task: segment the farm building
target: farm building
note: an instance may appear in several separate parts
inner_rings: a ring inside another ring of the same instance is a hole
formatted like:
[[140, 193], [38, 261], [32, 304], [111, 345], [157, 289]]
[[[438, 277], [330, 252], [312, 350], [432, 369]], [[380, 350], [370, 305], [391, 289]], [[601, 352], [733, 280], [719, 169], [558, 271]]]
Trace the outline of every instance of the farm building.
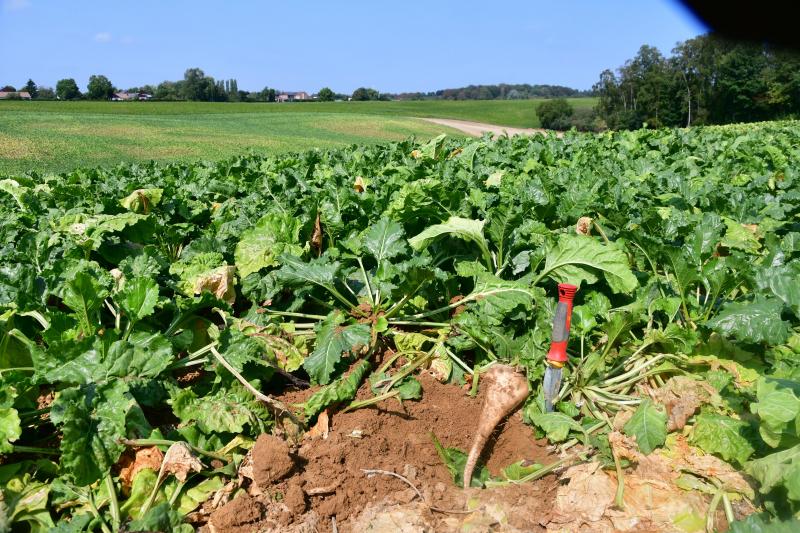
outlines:
[[308, 93], [302, 91], [297, 92], [287, 92], [281, 93], [276, 96], [276, 102], [283, 102], [302, 101], [311, 99]]
[[25, 91], [0, 91], [0, 99], [14, 99], [31, 100], [31, 96], [29, 92]]
[[152, 95], [148, 93], [142, 92], [115, 92], [110, 100], [115, 101], [134, 101], [132, 100], [146, 101], [152, 99]]

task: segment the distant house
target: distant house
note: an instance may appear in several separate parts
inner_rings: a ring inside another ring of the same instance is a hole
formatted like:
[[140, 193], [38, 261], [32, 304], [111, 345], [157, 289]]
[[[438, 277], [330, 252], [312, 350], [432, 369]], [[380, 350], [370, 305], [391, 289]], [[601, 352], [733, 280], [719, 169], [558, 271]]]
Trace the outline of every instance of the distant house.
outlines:
[[281, 93], [276, 96], [276, 102], [284, 102], [301, 101], [310, 100], [311, 98], [309, 94], [303, 91], [297, 92], [287, 92]]
[[110, 99], [113, 101], [132, 101], [136, 100], [141, 101], [146, 101], [152, 99], [152, 95], [148, 93], [142, 92], [115, 92]]
[[26, 91], [0, 91], [0, 99], [13, 99], [30, 100], [32, 99], [30, 93]]

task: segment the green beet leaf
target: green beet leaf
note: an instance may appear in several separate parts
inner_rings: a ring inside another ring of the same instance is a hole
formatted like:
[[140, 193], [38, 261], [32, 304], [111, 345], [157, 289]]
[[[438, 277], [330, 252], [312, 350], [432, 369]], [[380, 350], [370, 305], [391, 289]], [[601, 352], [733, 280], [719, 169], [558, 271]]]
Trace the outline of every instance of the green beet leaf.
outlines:
[[745, 422], [723, 415], [708, 413], [702, 413], [697, 418], [689, 438], [689, 442], [706, 452], [716, 455], [727, 461], [732, 461], [741, 465], [745, 463], [755, 450], [751, 442], [749, 427]]
[[195, 530], [190, 524], [183, 524], [183, 516], [173, 508], [168, 502], [164, 502], [152, 507], [144, 517], [137, 518], [129, 523], [126, 529], [131, 532], [138, 532], [167, 531], [175, 533], [190, 533]]
[[574, 431], [580, 434], [585, 434], [584, 430], [581, 425], [570, 417], [562, 413], [557, 412], [545, 413], [537, 412], [533, 409], [529, 408], [527, 414], [532, 423], [543, 431], [550, 442], [564, 442], [568, 438], [570, 431]]
[[403, 239], [404, 233], [402, 226], [396, 222], [384, 217], [367, 229], [363, 236], [363, 248], [374, 257], [379, 265], [386, 259], [391, 259], [405, 252], [406, 250], [406, 245]]
[[142, 213], [146, 214], [150, 212], [152, 208], [158, 205], [161, 201], [163, 193], [163, 189], [157, 188], [136, 189], [126, 197], [120, 200], [120, 205], [132, 212], [137, 213]]
[[[181, 389], [175, 388], [170, 390], [171, 402], [174, 414], [185, 424], [195, 424], [200, 431], [206, 434], [223, 432], [242, 433], [247, 425], [250, 429], [248, 435], [254, 436], [265, 431], [269, 426], [271, 417], [266, 407], [238, 382], [234, 381], [227, 385], [217, 384], [214, 391], [199, 397], [192, 388]], [[259, 380], [251, 380], [251, 385], [258, 389], [260, 385]]]
[[623, 429], [626, 435], [635, 437], [640, 451], [646, 455], [650, 454], [655, 449], [663, 445], [666, 439], [667, 431], [667, 416], [666, 411], [662, 405], [654, 403], [648, 398], [644, 398], [630, 419], [625, 425]]
[[773, 448], [779, 446], [783, 433], [789, 433], [790, 438], [798, 435], [795, 426], [795, 421], [800, 413], [800, 400], [795, 393], [800, 389], [800, 383], [781, 380], [761, 378], [757, 384], [757, 401], [750, 404], [751, 411], [760, 417], [759, 432], [763, 440]]
[[99, 325], [99, 311], [108, 292], [94, 277], [85, 272], [77, 272], [72, 280], [67, 283], [64, 290], [63, 298], [64, 304], [72, 310], [77, 318], [82, 332], [87, 336], [93, 334]]
[[143, 319], [152, 314], [158, 301], [159, 291], [158, 286], [152, 279], [140, 277], [132, 280], [127, 280], [122, 290], [114, 298], [131, 321], [135, 322]]
[[60, 445], [61, 459], [61, 468], [67, 478], [79, 486], [89, 485], [103, 478], [117, 461], [125, 447], [119, 440], [126, 436], [126, 414], [135, 407], [135, 403], [123, 381], [115, 381], [110, 384], [68, 388], [61, 391], [52, 404], [51, 419], [61, 432], [62, 438]]
[[0, 491], [0, 531], [30, 531], [34, 533], [43, 533], [52, 531], [54, 527], [48, 504], [49, 492], [49, 484], [34, 479], [31, 474], [26, 472], [15, 476], [9, 479], [4, 479]]
[[783, 302], [776, 298], [769, 298], [757, 297], [753, 302], [730, 302], [725, 304], [720, 312], [713, 318], [707, 322], [708, 326], [722, 335], [746, 342], [760, 343], [764, 342], [774, 345], [782, 344], [789, 336], [789, 324], [781, 319], [781, 313], [783, 306]]
[[120, 378], [124, 380], [142, 378], [155, 378], [173, 361], [172, 344], [160, 333], [135, 332], [126, 340], [115, 340], [110, 335], [95, 338], [91, 348], [81, 353], [76, 357], [53, 367], [46, 372], [45, 377], [49, 382], [60, 382], [76, 384], [105, 383], [113, 378]]
[[800, 444], [791, 448], [771, 454], [759, 459], [748, 462], [745, 466], [745, 471], [760, 483], [759, 491], [765, 495], [778, 486], [785, 486], [789, 498], [796, 501], [800, 501]]
[[[468, 455], [460, 449], [449, 447], [445, 448], [432, 432], [431, 434], [434, 444], [440, 458], [447, 468], [451, 475], [454, 483], [458, 487], [464, 487], [464, 470]], [[479, 462], [476, 467], [470, 482], [471, 487], [482, 488], [486, 482], [490, 478], [490, 474], [485, 465]]]
[[371, 330], [367, 324], [343, 325], [345, 318], [341, 311], [335, 311], [330, 314], [316, 328], [317, 336], [315, 349], [309, 357], [304, 361], [303, 366], [310, 376], [316, 383], [324, 385], [330, 383], [331, 377], [342, 358], [343, 353], [348, 353], [356, 350], [360, 346], [368, 346], [371, 339]]
[[451, 216], [445, 223], [437, 224], [429, 227], [419, 234], [409, 239], [408, 241], [412, 248], [417, 251], [423, 250], [432, 242], [438, 238], [446, 235], [450, 235], [466, 241], [471, 241], [478, 245], [484, 260], [488, 266], [492, 266], [491, 255], [489, 251], [488, 243], [485, 238], [483, 232], [485, 221], [479, 220], [473, 220], [455, 216]]
[[625, 253], [614, 246], [602, 244], [594, 239], [580, 235], [562, 234], [556, 244], [548, 249], [543, 270], [539, 275], [538, 280], [548, 276], [559, 282], [568, 282], [579, 286], [584, 281], [590, 284], [596, 283], [602, 274], [613, 292], [631, 294], [638, 286], [638, 282], [631, 270]]
[[0, 407], [0, 454], [5, 453], [10, 453], [13, 449], [12, 443], [20, 437], [22, 433], [18, 413], [16, 409], [9, 407]]
[[235, 262], [239, 275], [243, 278], [264, 268], [278, 265], [278, 256], [283, 253], [299, 256], [304, 252], [299, 243], [299, 234], [302, 224], [300, 219], [287, 213], [274, 212], [263, 216], [254, 227], [242, 233], [241, 239], [237, 244], [234, 254]]
[[353, 366], [350, 373], [323, 387], [306, 400], [303, 404], [303, 410], [307, 421], [309, 421], [327, 407], [336, 403], [349, 401], [355, 398], [356, 393], [366, 373], [370, 367], [369, 361], [365, 360], [361, 360]]

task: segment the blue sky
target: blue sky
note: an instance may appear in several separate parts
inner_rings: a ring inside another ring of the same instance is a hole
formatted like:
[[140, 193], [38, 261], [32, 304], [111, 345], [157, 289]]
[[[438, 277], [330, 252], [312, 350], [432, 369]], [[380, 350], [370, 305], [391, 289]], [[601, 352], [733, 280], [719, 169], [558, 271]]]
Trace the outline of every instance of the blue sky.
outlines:
[[668, 53], [676, 42], [701, 34], [705, 29], [679, 4], [666, 0], [572, 0], [438, 1], [434, 0], [317, 2], [313, 0], [277, 1], [136, 0], [119, 2], [79, 0], [0, 0], [0, 84], [22, 85], [30, 76], [39, 84], [53, 86], [59, 78], [74, 77], [83, 90], [91, 74], [106, 74], [118, 88], [181, 78], [185, 69], [196, 66], [218, 79], [237, 78], [240, 89], [257, 90], [266, 87], [314, 92], [326, 85], [342, 93], [360, 86], [369, 86], [385, 92], [424, 91], [482, 83], [549, 83], [589, 89], [604, 68], [617, 68], [646, 42]]

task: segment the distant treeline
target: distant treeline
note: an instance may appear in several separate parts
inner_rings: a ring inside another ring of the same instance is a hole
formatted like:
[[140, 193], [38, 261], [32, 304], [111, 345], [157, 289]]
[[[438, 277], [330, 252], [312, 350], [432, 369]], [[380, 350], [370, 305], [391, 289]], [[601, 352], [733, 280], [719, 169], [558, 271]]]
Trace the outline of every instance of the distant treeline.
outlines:
[[707, 34], [678, 44], [667, 58], [655, 47], [642, 46], [637, 55], [615, 71], [605, 69], [593, 89], [599, 100], [595, 114], [604, 127], [615, 129], [636, 129], [645, 124], [649, 127], [667, 127], [756, 121], [800, 117], [800, 56], [797, 52], [780, 49], [764, 44], [733, 42], [712, 34]]
[[495, 85], [470, 85], [466, 87], [440, 90], [429, 92], [409, 92], [390, 95], [393, 99], [408, 100], [495, 100], [518, 99], [571, 97], [592, 96], [592, 91], [583, 91], [559, 85], [499, 84]]

